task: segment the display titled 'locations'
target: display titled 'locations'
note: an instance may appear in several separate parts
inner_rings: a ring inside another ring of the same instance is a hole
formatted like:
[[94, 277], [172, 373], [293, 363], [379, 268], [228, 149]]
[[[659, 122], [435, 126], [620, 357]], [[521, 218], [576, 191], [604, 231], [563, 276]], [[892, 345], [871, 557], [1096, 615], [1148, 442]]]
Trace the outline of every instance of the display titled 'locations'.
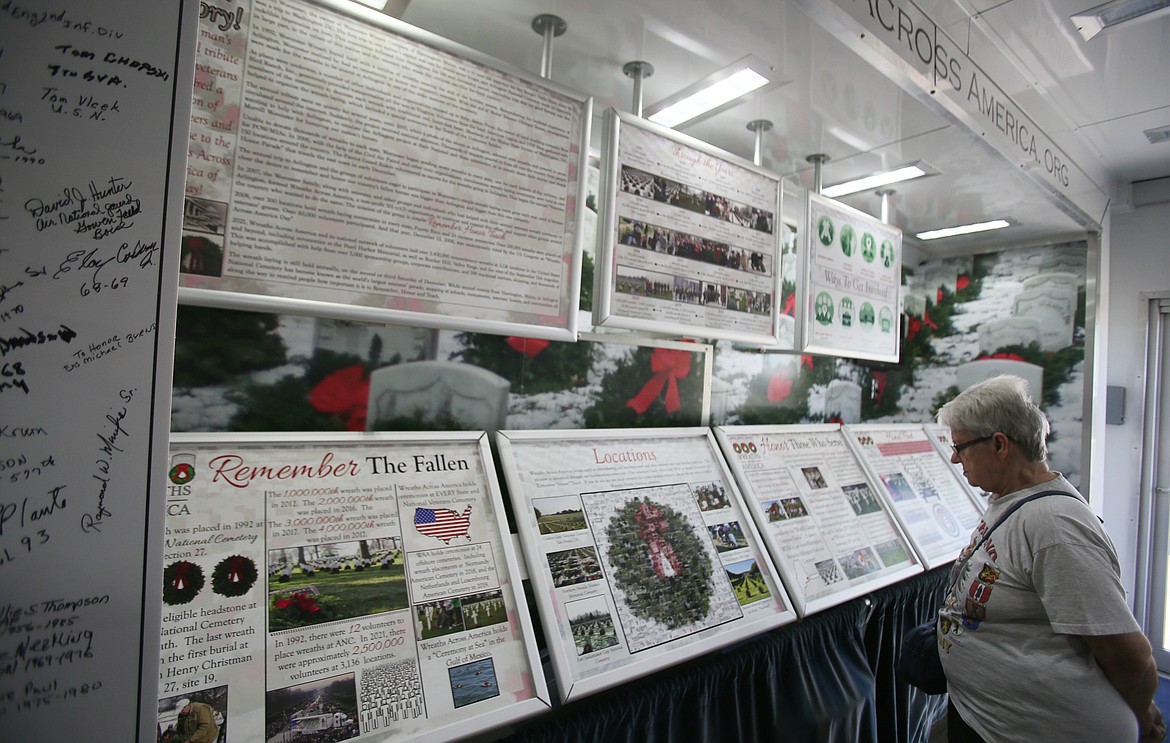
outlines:
[[923, 571], [914, 553], [838, 425], [806, 425], [802, 426], [753, 426], [716, 428], [716, 434], [754, 517], [802, 616], [848, 600]]
[[[205, 12], [201, 20], [188, 160], [182, 268], [185, 298], [202, 303], [265, 303], [291, 310], [289, 303], [314, 299], [335, 316], [513, 332], [573, 340], [578, 298], [581, 230], [575, 207], [584, 169], [592, 100], [489, 60], [480, 55], [350, 2], [307, 3], [300, 0], [239, 0], [228, 15]], [[208, 290], [241, 294], [251, 298], [202, 294]]]
[[506, 530], [485, 437], [473, 434], [348, 436], [317, 440], [242, 436], [176, 435], [172, 442], [167, 508], [158, 717], [159, 736], [190, 729], [200, 714], [235, 741], [300, 740], [308, 733], [324, 735], [313, 740], [445, 740], [460, 736], [459, 726], [486, 728], [546, 709], [548, 703], [525, 603], [517, 600], [516, 564]]
[[797, 618], [707, 429], [655, 429], [648, 431], [500, 432], [498, 442], [514, 511], [563, 699], [574, 699]]

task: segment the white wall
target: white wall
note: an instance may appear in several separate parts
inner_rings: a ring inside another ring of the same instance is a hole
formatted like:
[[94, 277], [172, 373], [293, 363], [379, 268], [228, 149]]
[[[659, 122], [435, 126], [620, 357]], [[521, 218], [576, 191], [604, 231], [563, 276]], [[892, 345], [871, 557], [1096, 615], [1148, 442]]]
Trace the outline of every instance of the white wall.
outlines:
[[1103, 445], [1100, 472], [1092, 479], [1102, 490], [1093, 496], [1100, 499], [1106, 526], [1117, 547], [1122, 566], [1124, 584], [1132, 599], [1136, 562], [1142, 416], [1146, 331], [1146, 308], [1140, 297], [1141, 292], [1170, 291], [1170, 202], [1111, 215], [1107, 240], [1108, 270], [1105, 277], [1107, 292], [1107, 364], [1105, 378], [1108, 385], [1125, 387], [1126, 391], [1125, 418], [1123, 425], [1102, 425], [1099, 430]]

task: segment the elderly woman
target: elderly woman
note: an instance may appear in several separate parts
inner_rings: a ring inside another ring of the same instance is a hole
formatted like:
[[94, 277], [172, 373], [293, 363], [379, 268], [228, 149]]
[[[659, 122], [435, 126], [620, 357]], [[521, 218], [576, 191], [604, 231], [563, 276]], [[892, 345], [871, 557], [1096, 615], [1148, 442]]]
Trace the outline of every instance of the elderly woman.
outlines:
[[[1069, 481], [1046, 465], [1047, 420], [1028, 395], [1024, 379], [1001, 375], [967, 389], [939, 411], [937, 420], [951, 429], [954, 463], [962, 465], [967, 481], [990, 494], [990, 505], [952, 570], [945, 603], [939, 614], [939, 648], [948, 683], [948, 743], [1019, 741], [1160, 741], [1166, 737], [1165, 723], [1153, 699], [1158, 681], [1150, 647], [1126, 603], [1115, 547], [1092, 511]], [[997, 524], [1012, 507], [1030, 496], [1048, 491], [1060, 491], [1028, 502]]]

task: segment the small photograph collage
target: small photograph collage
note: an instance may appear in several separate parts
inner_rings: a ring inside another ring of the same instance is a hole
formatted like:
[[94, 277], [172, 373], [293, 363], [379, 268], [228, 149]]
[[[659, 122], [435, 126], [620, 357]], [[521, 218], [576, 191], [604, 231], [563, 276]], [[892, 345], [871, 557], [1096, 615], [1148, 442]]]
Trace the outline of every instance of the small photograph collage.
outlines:
[[[708, 575], [712, 578], [709, 551], [699, 546], [707, 539], [720, 559], [726, 580], [740, 606], [768, 598], [772, 594], [754, 556], [743, 556], [750, 545], [723, 483], [715, 481], [685, 486], [702, 516], [706, 534], [695, 532], [688, 521], [667, 504], [639, 501], [619, 511], [618, 516], [630, 510], [629, 528], [622, 531], [621, 554], [608, 555], [623, 575], [605, 576], [596, 544], [549, 550], [545, 555], [554, 587], [561, 589], [605, 579], [638, 591], [615, 591], [611, 584], [609, 591], [568, 598], [564, 604], [578, 658], [622, 644], [615, 623], [616, 605], [612, 602], [620, 600], [629, 603], [634, 595], [661, 596], [682, 596], [680, 580], [692, 575]], [[532, 503], [539, 533], [547, 538], [589, 529], [580, 495], [535, 498]], [[684, 596], [686, 606], [670, 611], [673, 615], [708, 606], [714, 589], [705, 581], [692, 587], [702, 596]], [[647, 614], [645, 606], [625, 606], [627, 611], [637, 615]], [[616, 543], [610, 540], [611, 554]]]
[[184, 214], [179, 271], [183, 273], [214, 277], [219, 277], [223, 275], [224, 252], [228, 203], [190, 196], [185, 196], [184, 201]]
[[[682, 276], [620, 264], [614, 289], [619, 293], [675, 302], [703, 305], [753, 314], [768, 314], [773, 310], [773, 292], [748, 289], [699, 279], [692, 275]], [[624, 245], [636, 245], [645, 240], [649, 246], [663, 245], [663, 250], [651, 246], [645, 249], [663, 252], [679, 249], [684, 251], [672, 253], [678, 257], [695, 259], [738, 270], [756, 270], [751, 267], [758, 264], [761, 276], [767, 273], [766, 258], [760, 253], [728, 248], [719, 244], [656, 227], [622, 217], [619, 221], [619, 242]], [[674, 243], [681, 240], [692, 241], [702, 244], [692, 256], [684, 253], [695, 248], [682, 248]]]
[[693, 188], [681, 183], [623, 164], [621, 168], [620, 187], [624, 192], [691, 211], [703, 215], [768, 234], [772, 234], [775, 227], [775, 216], [773, 212], [734, 201], [724, 196]]

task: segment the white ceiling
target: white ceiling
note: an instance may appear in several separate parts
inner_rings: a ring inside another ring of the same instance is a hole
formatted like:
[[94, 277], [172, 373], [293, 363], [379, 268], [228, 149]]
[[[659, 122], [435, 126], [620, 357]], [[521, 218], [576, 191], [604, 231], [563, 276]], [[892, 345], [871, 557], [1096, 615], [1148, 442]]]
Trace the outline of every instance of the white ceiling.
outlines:
[[[679, 131], [751, 160], [756, 137], [746, 126], [749, 121], [766, 118], [775, 125], [762, 139], [762, 166], [811, 187], [814, 172], [806, 157], [817, 152], [831, 156], [821, 175], [826, 185], [913, 160], [926, 160], [942, 174], [895, 186], [891, 218], [905, 232], [907, 245], [929, 256], [960, 254], [1084, 235], [1085, 225], [1101, 221], [1105, 214], [1073, 215], [960, 124], [952, 123], [889, 79], [815, 22], [800, 7], [834, 0], [410, 0], [401, 20], [539, 75], [544, 41], [531, 27], [536, 15], [553, 14], [565, 20], [568, 30], [553, 41], [552, 80], [593, 96], [596, 114], [612, 106], [629, 112], [633, 104], [633, 82], [621, 70], [628, 61], [650, 62], [655, 72], [643, 83], [643, 101], [647, 107], [749, 53], [762, 58], [786, 84]], [[1150, 145], [1141, 132], [1170, 123], [1170, 15], [1082, 40], [1068, 18], [1101, 0], [918, 0], [917, 7], [939, 25], [1076, 163], [1116, 208], [1123, 207], [1130, 182], [1170, 176], [1170, 142]], [[922, 243], [912, 239], [913, 232], [994, 218], [1009, 218], [1014, 226], [995, 233]], [[879, 214], [880, 198], [871, 192], [840, 199], [868, 213]]]

